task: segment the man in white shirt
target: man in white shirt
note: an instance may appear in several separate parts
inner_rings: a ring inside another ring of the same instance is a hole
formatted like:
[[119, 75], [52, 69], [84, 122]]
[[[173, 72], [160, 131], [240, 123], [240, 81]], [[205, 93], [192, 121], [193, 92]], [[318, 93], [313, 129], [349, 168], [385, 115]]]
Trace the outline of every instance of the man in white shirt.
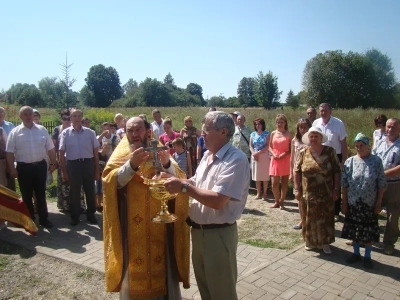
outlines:
[[160, 111], [158, 109], [154, 109], [152, 112], [153, 117], [154, 121], [151, 124], [152, 130], [155, 138], [157, 138], [165, 132], [164, 129], [164, 120], [162, 119]]
[[[347, 134], [344, 123], [339, 119], [335, 117], [331, 116], [332, 110], [330, 104], [326, 103], [321, 103], [319, 107], [319, 112], [321, 117], [315, 120], [312, 125], [314, 127], [319, 127], [322, 131], [328, 138], [327, 142], [323, 144], [331, 147], [335, 149], [338, 158], [340, 162], [342, 167], [344, 163], [348, 157], [348, 151], [346, 137], [347, 139]], [[341, 197], [335, 202], [335, 221], [337, 222], [339, 219], [339, 213], [341, 210]]]
[[[39, 224], [46, 228], [53, 228], [52, 224], [48, 219], [48, 210], [46, 200], [46, 187], [47, 171], [52, 173], [57, 167], [54, 144], [49, 135], [46, 128], [33, 122], [33, 109], [27, 105], [21, 108], [19, 113], [22, 123], [13, 129], [10, 133], [8, 137], [6, 149], [6, 158], [10, 173], [13, 178], [17, 178], [19, 183], [22, 199], [27, 206], [33, 220], [35, 219], [34, 212], [34, 208], [32, 199], [34, 190], [37, 200], [37, 207], [39, 218]], [[46, 160], [48, 156], [50, 161], [48, 169]], [[18, 162], [15, 169], [14, 161]]]
[[231, 145], [230, 140], [235, 132], [235, 126], [232, 118], [226, 113], [219, 111], [212, 111], [207, 113], [204, 119], [202, 129], [206, 146], [208, 150], [204, 155], [193, 177], [188, 179], [169, 178], [164, 185], [170, 193], [182, 192], [193, 198], [187, 222], [192, 228], [192, 262], [197, 283], [202, 299], [237, 299], [236, 287], [237, 277], [237, 261], [236, 257], [238, 240], [237, 221], [240, 217], [245, 206], [248, 194], [250, 178], [250, 167], [246, 155], [240, 150]]

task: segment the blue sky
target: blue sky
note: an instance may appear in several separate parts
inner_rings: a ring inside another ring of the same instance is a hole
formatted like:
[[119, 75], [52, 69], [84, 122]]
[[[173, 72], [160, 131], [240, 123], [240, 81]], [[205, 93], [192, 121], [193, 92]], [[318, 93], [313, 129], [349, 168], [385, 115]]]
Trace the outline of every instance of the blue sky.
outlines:
[[122, 85], [132, 78], [140, 82], [147, 77], [163, 80], [166, 74], [171, 73], [177, 85], [184, 88], [190, 82], [201, 84], [205, 98], [221, 94], [227, 97], [236, 96], [237, 86], [242, 77], [253, 77], [260, 71], [272, 71], [278, 78], [279, 89], [283, 91], [281, 102], [285, 101], [287, 92], [291, 89], [296, 93], [300, 91], [303, 70], [306, 62], [317, 54], [329, 50], [362, 52], [374, 47], [391, 57], [398, 80], [400, 69], [400, 17], [400, 1], [396, 0], [326, 0], [288, 0], [266, 1], [251, 0], [155, 1], [107, 1], [99, 0], [39, 1], [4, 1], [0, 4], [2, 25], [0, 30], [2, 41], [0, 60], [0, 89], [8, 89], [14, 82], [37, 84], [42, 77], [61, 76], [60, 64], [64, 62], [67, 51], [69, 62], [74, 63], [70, 73], [78, 79], [72, 89], [79, 91], [85, 84], [84, 80], [91, 66], [98, 64], [114, 67], [118, 71]]

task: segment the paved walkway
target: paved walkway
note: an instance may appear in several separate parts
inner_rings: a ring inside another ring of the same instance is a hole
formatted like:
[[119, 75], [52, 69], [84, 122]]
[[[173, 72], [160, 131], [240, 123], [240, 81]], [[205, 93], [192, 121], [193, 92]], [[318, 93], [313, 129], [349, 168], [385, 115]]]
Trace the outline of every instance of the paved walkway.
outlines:
[[[346, 265], [344, 260], [351, 252], [352, 248], [345, 245], [344, 240], [339, 239], [331, 246], [333, 254], [329, 256], [313, 251], [307, 252], [301, 246], [291, 251], [258, 248], [244, 244], [239, 244], [238, 251], [238, 261], [239, 275], [237, 288], [239, 299], [382, 299], [386, 300], [395, 299], [400, 299], [400, 252], [397, 248], [393, 256], [383, 255], [379, 244], [373, 250], [374, 269], [370, 270], [363, 269], [362, 263], [351, 267]], [[104, 272], [102, 232], [101, 226], [90, 225], [82, 222], [77, 226], [72, 228], [69, 224], [69, 217], [58, 212], [55, 203], [49, 203], [49, 218], [56, 227], [49, 230], [40, 227], [37, 237], [30, 236], [21, 229], [11, 228], [4, 230], [0, 230], [0, 240], [8, 241], [30, 249], [34, 249], [38, 252], [75, 263]], [[193, 273], [191, 268], [191, 289], [182, 290], [184, 299], [200, 299]], [[100, 225], [102, 220], [101, 215], [97, 214]], [[82, 221], [86, 219], [83, 215]]]

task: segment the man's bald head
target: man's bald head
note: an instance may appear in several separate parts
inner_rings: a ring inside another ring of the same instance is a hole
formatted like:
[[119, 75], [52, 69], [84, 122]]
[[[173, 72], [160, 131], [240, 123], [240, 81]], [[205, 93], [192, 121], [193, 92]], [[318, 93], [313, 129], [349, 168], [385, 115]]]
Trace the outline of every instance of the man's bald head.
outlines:
[[130, 144], [136, 145], [135, 146], [135, 148], [145, 147], [147, 146], [147, 142], [151, 134], [150, 124], [142, 118], [135, 116], [136, 117], [132, 117], [127, 120], [125, 130], [127, 138]]

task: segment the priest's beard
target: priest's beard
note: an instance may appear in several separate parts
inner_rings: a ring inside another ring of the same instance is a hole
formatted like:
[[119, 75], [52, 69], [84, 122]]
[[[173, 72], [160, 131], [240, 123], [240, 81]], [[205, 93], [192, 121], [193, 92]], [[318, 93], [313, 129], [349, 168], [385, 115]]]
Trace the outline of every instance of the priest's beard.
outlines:
[[149, 140], [147, 136], [146, 136], [140, 141], [135, 141], [128, 139], [130, 145], [134, 145], [135, 147], [135, 149], [142, 148], [140, 147], [147, 148], [148, 146], [148, 140]]

